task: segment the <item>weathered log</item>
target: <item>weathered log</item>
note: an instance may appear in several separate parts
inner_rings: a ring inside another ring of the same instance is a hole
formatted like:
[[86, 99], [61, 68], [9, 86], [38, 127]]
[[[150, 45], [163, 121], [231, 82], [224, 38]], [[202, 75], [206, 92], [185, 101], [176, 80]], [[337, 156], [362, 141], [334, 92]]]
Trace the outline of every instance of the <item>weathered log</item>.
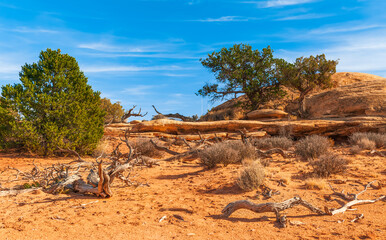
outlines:
[[285, 222], [283, 218], [280, 214], [280, 212], [298, 205], [301, 205], [307, 208], [311, 211], [320, 215], [325, 215], [326, 213], [320, 209], [316, 207], [304, 200], [299, 197], [295, 196], [295, 197], [279, 203], [270, 202], [266, 203], [256, 204], [247, 200], [241, 200], [229, 203], [222, 211], [222, 217], [228, 217], [234, 212], [240, 209], [246, 209], [258, 213], [272, 212], [276, 214], [276, 218], [278, 223], [285, 227]]
[[374, 203], [383, 199], [386, 197], [384, 195], [376, 199], [368, 200], [359, 200], [358, 197], [366, 191], [367, 191], [368, 187], [372, 185], [375, 182], [373, 181], [366, 185], [364, 190], [356, 194], [344, 195], [346, 194], [336, 192], [331, 186], [330, 184], [330, 186], [334, 192], [333, 194], [337, 195], [341, 197], [346, 200], [352, 200], [340, 208], [336, 209], [328, 209], [326, 206], [325, 209], [326, 213], [330, 215], [334, 215], [340, 213], [342, 213], [349, 209], [351, 207], [355, 205], [363, 204]]
[[291, 127], [293, 136], [299, 137], [307, 135], [318, 134], [328, 136], [349, 136], [354, 132], [363, 131], [378, 131], [386, 127], [385, 117], [367, 117], [357, 118], [354, 117], [350, 118], [343, 118], [331, 120], [312, 120], [290, 121], [267, 122], [239, 120], [229, 120], [209, 122], [184, 122], [165, 119], [161, 119], [153, 121], [149, 121], [136, 124], [132, 126], [132, 132], [160, 132], [172, 134], [188, 134], [197, 133], [198, 130], [202, 133], [219, 132], [231, 132], [236, 133], [237, 131], [245, 129], [250, 132], [259, 131], [265, 131], [271, 135], [277, 135], [280, 133], [280, 129], [287, 126]]
[[76, 181], [80, 179], [80, 176], [76, 175], [71, 175], [64, 180], [56, 184], [50, 188], [47, 192], [48, 193], [57, 194], [63, 191], [64, 188], [70, 184], [72, 184]]
[[25, 189], [17, 190], [13, 189], [0, 191], [0, 197], [7, 196], [11, 196], [27, 193], [32, 192], [37, 190], [41, 190], [41, 188], [31, 188], [29, 189]]

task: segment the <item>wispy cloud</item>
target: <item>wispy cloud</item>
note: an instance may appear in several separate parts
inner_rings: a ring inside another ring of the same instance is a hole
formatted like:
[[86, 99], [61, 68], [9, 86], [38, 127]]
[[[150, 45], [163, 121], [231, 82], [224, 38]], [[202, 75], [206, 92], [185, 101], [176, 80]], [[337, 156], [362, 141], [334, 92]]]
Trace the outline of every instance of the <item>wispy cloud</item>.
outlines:
[[151, 47], [137, 46], [124, 46], [114, 45], [102, 43], [82, 43], [84, 44], [80, 44], [77, 46], [78, 48], [89, 49], [98, 51], [109, 52], [133, 52], [140, 53], [145, 52], [154, 51]]
[[147, 67], [137, 66], [84, 66], [80, 68], [86, 73], [110, 72], [132, 72], [153, 71], [172, 71], [187, 70], [190, 68], [186, 68], [175, 65], [169, 65], [165, 66], [151, 66]]
[[250, 17], [232, 16], [222, 16], [224, 17], [215, 18], [211, 18], [195, 20], [191, 20], [191, 21], [202, 22], [244, 22], [252, 20], [257, 20], [259, 19], [254, 17]]
[[158, 87], [155, 85], [136, 85], [138, 86], [133, 86], [129, 88], [124, 89], [122, 92], [122, 93], [127, 94], [133, 96], [143, 96], [151, 94], [152, 93], [148, 90], [155, 89]]
[[332, 26], [324, 27], [312, 30], [308, 33], [313, 34], [322, 34], [339, 33], [343, 33], [352, 32], [361, 31], [379, 28], [386, 28], [386, 25], [374, 24], [368, 24], [358, 25], [358, 23], [356, 22], [354, 23], [349, 24], [351, 25], [339, 26]]
[[320, 0], [268, 0], [266, 1], [245, 1], [242, 3], [246, 3], [257, 4], [258, 7], [263, 8], [267, 8], [282, 7], [296, 5], [304, 4], [318, 1]]
[[275, 20], [279, 21], [283, 21], [300, 20], [319, 19], [322, 18], [331, 17], [335, 15], [333, 14], [324, 14], [308, 13], [310, 14], [306, 14], [291, 16], [285, 17], [277, 19]]

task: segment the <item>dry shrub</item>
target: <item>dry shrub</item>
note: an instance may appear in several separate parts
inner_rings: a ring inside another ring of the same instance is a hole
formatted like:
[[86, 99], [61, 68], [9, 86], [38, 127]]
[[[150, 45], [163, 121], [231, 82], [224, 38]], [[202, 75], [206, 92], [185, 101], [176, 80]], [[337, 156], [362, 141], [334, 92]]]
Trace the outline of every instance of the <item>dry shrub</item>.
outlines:
[[108, 153], [109, 151], [109, 145], [107, 139], [102, 139], [98, 144], [95, 150], [93, 151], [92, 156], [94, 157], [98, 157], [102, 155], [102, 154], [104, 155]]
[[353, 146], [350, 148], [350, 154], [354, 155], [360, 153], [362, 150], [362, 148], [357, 145]]
[[322, 190], [326, 188], [326, 184], [322, 179], [318, 179], [312, 178], [311, 179], [307, 179], [305, 182], [305, 188], [311, 190]]
[[324, 154], [327, 152], [331, 145], [331, 143], [327, 137], [316, 135], [312, 135], [304, 138], [298, 141], [298, 142], [295, 146], [295, 154], [299, 156], [303, 159], [306, 160], [310, 160], [315, 159]]
[[313, 168], [315, 174], [320, 177], [329, 177], [330, 175], [339, 173], [343, 172], [347, 169], [348, 161], [340, 156], [336, 154], [331, 153], [327, 153], [327, 154], [322, 155], [319, 159], [311, 162], [310, 163]]
[[293, 140], [287, 137], [279, 136], [277, 137], [270, 137], [260, 138], [256, 138], [252, 140], [252, 144], [256, 147], [260, 149], [265, 149], [280, 148], [286, 150], [293, 146]]
[[382, 133], [378, 133], [364, 132], [366, 133], [356, 132], [358, 133], [354, 133], [350, 136], [349, 140], [352, 144], [357, 145], [363, 149], [364, 149], [373, 150], [371, 149], [386, 147], [386, 134]]
[[[151, 144], [150, 139], [144, 138], [137, 138], [136, 143], [135, 141], [134, 147], [136, 151], [139, 155], [142, 155], [150, 157], [156, 157], [158, 158], [163, 156], [163, 152], [160, 151], [156, 149], [152, 143]], [[158, 144], [157, 141], [156, 143]]]
[[205, 149], [199, 153], [199, 157], [200, 157], [203, 164], [210, 168], [214, 168], [218, 164], [222, 164], [226, 166], [231, 163], [240, 163], [243, 159], [248, 158], [255, 159], [257, 156], [255, 149], [252, 145], [246, 145], [239, 141], [229, 141], [225, 142], [217, 143]]
[[237, 181], [238, 186], [242, 189], [246, 191], [251, 191], [258, 188], [263, 182], [265, 176], [264, 172], [264, 168], [260, 163], [259, 161], [255, 161], [250, 164], [244, 167], [244, 168], [241, 172], [239, 177]]

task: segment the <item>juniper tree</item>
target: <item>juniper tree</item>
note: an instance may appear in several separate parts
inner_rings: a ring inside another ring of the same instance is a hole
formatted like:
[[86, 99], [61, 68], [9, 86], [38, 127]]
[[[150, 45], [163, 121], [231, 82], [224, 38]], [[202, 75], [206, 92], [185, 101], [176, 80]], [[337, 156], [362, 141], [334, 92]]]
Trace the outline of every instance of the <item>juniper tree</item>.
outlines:
[[223, 48], [218, 52], [214, 52], [205, 59], [200, 60], [203, 66], [207, 68], [215, 74], [216, 79], [219, 84], [206, 84], [198, 91], [197, 95], [206, 96], [210, 96], [212, 101], [223, 99], [228, 96], [237, 96], [237, 94], [245, 94], [248, 99], [247, 107], [252, 110], [256, 109], [263, 103], [275, 98], [283, 96], [284, 94], [280, 87], [281, 72], [278, 67], [284, 60], [274, 58], [272, 50], [269, 46], [261, 51], [252, 49], [251, 45], [236, 44], [232, 47], [228, 48]]
[[83, 153], [90, 153], [95, 147], [103, 134], [104, 111], [101, 107], [100, 92], [94, 92], [89, 84], [88, 80], [80, 69], [76, 60], [67, 54], [62, 54], [60, 50], [47, 49], [41, 52], [37, 63], [25, 64], [19, 74], [21, 83], [2, 86], [2, 96], [3, 108], [10, 109], [14, 112], [13, 120], [9, 121], [11, 125], [13, 137], [30, 150], [44, 155], [53, 154], [58, 148], [68, 148]]

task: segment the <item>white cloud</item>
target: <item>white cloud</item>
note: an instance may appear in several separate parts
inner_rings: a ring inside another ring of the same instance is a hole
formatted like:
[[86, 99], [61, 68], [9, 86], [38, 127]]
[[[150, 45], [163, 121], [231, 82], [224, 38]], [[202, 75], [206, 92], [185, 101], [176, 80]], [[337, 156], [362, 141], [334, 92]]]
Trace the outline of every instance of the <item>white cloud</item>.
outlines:
[[341, 26], [336, 26], [324, 27], [316, 29], [313, 30], [308, 33], [313, 34], [321, 34], [340, 33], [351, 32], [360, 31], [378, 28], [385, 28], [386, 26], [386, 25], [374, 24], [366, 24], [358, 25], [358, 23], [356, 22], [354, 23], [349, 24], [351, 25]]
[[151, 94], [152, 93], [148, 90], [155, 89], [160, 86], [152, 85], [138, 85], [136, 86], [132, 86], [134, 87], [127, 88], [122, 91], [122, 93], [127, 94], [131, 96], [143, 96]]
[[136, 66], [84, 66], [80, 68], [86, 73], [110, 72], [132, 72], [153, 71], [172, 71], [187, 70], [190, 68], [185, 68], [175, 65], [169, 65], [165, 66], [152, 66], [148, 67]]
[[193, 20], [191, 21], [204, 22], [244, 22], [252, 20], [257, 20], [257, 18], [251, 17], [232, 16], [222, 16], [224, 17], [214, 18], [210, 18], [197, 20]]
[[280, 21], [299, 20], [317, 19], [329, 17], [334, 16], [333, 14], [321, 14], [309, 13], [311, 14], [306, 14], [291, 16], [280, 18], [275, 20]]
[[249, 3], [256, 4], [261, 8], [283, 7], [287, 6], [304, 4], [318, 1], [320, 0], [269, 0], [267, 1], [245, 1], [242, 3]]
[[79, 44], [77, 47], [79, 48], [88, 49], [105, 52], [134, 52], [139, 53], [152, 51], [154, 51], [148, 48], [150, 47], [146, 47], [134, 46], [136, 47], [128, 46], [120, 46], [102, 43], [82, 43], [84, 44]]

